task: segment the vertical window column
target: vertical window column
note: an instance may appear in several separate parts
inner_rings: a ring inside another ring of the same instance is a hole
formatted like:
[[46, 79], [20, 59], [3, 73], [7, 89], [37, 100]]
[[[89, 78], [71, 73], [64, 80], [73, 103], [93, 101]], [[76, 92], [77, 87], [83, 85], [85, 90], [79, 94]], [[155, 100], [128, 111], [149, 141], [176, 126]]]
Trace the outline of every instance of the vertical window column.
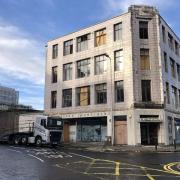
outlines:
[[57, 104], [57, 91], [52, 91], [51, 94], [51, 108], [56, 108]]
[[142, 101], [145, 102], [150, 102], [151, 100], [151, 80], [141, 80], [141, 84], [142, 96]]

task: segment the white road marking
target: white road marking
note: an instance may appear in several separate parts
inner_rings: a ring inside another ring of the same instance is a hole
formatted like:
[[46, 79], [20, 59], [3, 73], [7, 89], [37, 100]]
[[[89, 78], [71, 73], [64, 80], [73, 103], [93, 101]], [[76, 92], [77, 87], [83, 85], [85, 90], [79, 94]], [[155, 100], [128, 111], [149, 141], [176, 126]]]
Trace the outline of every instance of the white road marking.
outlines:
[[10, 146], [10, 147], [18, 149], [26, 149], [28, 148], [18, 147], [14, 146]]
[[7, 150], [15, 152], [22, 153], [21, 151], [11, 149], [7, 149]]
[[81, 157], [87, 158], [93, 160], [96, 158], [93, 158], [86, 156], [74, 153], [70, 153], [70, 154], [75, 155]]
[[37, 159], [42, 162], [43, 162], [45, 161], [31, 154], [28, 154], [28, 155]]

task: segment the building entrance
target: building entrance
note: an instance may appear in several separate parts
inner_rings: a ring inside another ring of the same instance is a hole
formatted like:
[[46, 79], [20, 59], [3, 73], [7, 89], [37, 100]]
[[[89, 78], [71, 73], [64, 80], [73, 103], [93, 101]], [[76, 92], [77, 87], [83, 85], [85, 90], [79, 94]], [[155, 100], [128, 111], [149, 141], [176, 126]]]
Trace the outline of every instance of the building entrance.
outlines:
[[141, 144], [144, 145], [156, 145], [154, 144], [158, 143], [158, 137], [159, 123], [151, 122], [142, 122], [144, 123], [140, 123], [141, 133]]

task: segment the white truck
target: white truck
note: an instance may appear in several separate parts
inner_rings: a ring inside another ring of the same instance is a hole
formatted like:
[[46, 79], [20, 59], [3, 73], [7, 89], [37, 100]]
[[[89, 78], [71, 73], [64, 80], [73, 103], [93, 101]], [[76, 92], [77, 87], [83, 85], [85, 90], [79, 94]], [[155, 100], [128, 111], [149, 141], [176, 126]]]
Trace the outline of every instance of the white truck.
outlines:
[[0, 141], [6, 141], [10, 144], [17, 144], [15, 145], [22, 144], [24, 145], [29, 144], [36, 144], [36, 146], [40, 146], [43, 144], [49, 144], [53, 146], [57, 146], [60, 142], [63, 130], [63, 122], [60, 118], [54, 117], [50, 117], [42, 115], [32, 114], [23, 114], [19, 115], [19, 117], [14, 119], [13, 122], [9, 123], [5, 122], [6, 121], [5, 119], [3, 124], [1, 119], [1, 126]]

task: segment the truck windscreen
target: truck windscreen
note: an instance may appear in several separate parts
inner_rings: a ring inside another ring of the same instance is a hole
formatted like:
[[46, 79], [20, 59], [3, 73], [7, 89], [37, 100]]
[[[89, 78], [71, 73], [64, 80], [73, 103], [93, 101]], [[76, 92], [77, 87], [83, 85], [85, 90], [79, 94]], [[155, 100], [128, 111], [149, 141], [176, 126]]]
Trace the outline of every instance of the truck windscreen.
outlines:
[[49, 127], [61, 127], [62, 125], [62, 120], [58, 119], [48, 118], [47, 125]]

